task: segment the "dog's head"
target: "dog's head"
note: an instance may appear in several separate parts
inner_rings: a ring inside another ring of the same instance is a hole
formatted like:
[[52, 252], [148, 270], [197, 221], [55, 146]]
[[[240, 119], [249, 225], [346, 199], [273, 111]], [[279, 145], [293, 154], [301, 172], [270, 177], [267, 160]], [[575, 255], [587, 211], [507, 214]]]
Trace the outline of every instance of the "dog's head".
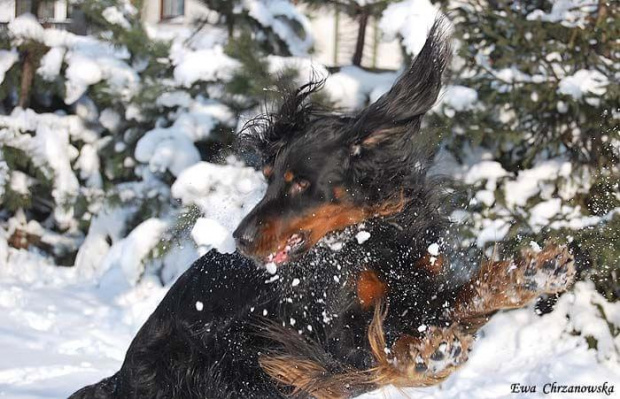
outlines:
[[308, 100], [321, 85], [312, 83], [301, 87], [286, 98], [279, 112], [260, 119], [260, 127], [247, 134], [262, 157], [264, 174], [269, 184], [264, 197], [240, 224], [234, 234], [239, 249], [246, 255], [265, 263], [283, 264], [305, 253], [325, 235], [372, 218], [385, 217], [399, 213], [408, 201], [415, 201], [409, 188], [423, 182], [430, 157], [427, 149], [416, 141], [423, 115], [434, 105], [440, 90], [442, 75], [451, 54], [442, 21], [437, 21], [432, 28], [426, 43], [409, 70], [400, 77], [388, 93], [356, 115], [344, 116], [317, 111]]

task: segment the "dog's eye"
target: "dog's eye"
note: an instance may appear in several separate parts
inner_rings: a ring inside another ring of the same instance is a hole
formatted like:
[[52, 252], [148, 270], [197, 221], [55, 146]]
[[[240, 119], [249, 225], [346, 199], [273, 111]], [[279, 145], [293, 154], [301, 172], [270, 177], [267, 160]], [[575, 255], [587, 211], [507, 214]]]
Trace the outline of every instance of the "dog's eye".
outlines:
[[309, 187], [310, 183], [309, 181], [302, 179], [298, 179], [293, 182], [291, 186], [290, 191], [291, 195], [295, 195], [301, 193], [307, 189]]

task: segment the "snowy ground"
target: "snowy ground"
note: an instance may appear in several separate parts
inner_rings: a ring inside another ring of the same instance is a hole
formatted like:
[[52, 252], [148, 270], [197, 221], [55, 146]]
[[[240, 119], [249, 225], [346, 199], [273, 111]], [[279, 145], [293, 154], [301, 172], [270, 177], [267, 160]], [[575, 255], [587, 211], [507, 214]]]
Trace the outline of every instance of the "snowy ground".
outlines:
[[[0, 270], [0, 397], [17, 399], [46, 398], [64, 398], [81, 386], [92, 383], [111, 374], [119, 368], [132, 337], [168, 289], [153, 281], [145, 281], [132, 288], [124, 289], [111, 285], [98, 287], [80, 280], [73, 269], [51, 267], [31, 254], [14, 252], [11, 265]], [[365, 399], [378, 398], [496, 398], [513, 397], [588, 398], [609, 397], [604, 394], [542, 394], [544, 384], [556, 382], [561, 385], [589, 385], [616, 384], [612, 398], [620, 388], [620, 365], [618, 361], [619, 338], [613, 338], [606, 323], [597, 317], [602, 308], [610, 322], [620, 326], [620, 304], [613, 305], [606, 302], [595, 292], [591, 284], [580, 282], [572, 292], [562, 297], [553, 313], [540, 317], [530, 308], [497, 314], [484, 329], [467, 365], [439, 387], [401, 390], [387, 389], [366, 395]], [[511, 394], [511, 384], [537, 385], [536, 394]], [[584, 335], [595, 336], [598, 341], [598, 351], [588, 349]]]

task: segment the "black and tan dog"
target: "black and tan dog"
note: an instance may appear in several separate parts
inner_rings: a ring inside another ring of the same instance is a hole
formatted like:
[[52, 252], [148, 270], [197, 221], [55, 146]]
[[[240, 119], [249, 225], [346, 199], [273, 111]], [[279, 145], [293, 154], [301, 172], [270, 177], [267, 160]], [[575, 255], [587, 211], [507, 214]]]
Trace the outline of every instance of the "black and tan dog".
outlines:
[[440, 21], [434, 24], [426, 43], [410, 69], [402, 75], [388, 93], [357, 115], [335, 115], [316, 110], [307, 99], [317, 86], [305, 85], [286, 99], [279, 113], [259, 120], [244, 137], [260, 150], [269, 186], [263, 199], [241, 223], [235, 234], [240, 253], [225, 255], [211, 251], [196, 262], [176, 283], [133, 340], [120, 371], [113, 376], [77, 392], [71, 398], [278, 398], [285, 397], [348, 398], [387, 384], [421, 387], [439, 383], [466, 361], [476, 331], [496, 310], [524, 306], [541, 294], [564, 291], [575, 276], [572, 259], [564, 248], [552, 245], [539, 252], [524, 252], [520, 260], [486, 263], [472, 268], [448, 243], [447, 198], [440, 182], [426, 176], [436, 149], [420, 137], [421, 119], [436, 101], [451, 50]]

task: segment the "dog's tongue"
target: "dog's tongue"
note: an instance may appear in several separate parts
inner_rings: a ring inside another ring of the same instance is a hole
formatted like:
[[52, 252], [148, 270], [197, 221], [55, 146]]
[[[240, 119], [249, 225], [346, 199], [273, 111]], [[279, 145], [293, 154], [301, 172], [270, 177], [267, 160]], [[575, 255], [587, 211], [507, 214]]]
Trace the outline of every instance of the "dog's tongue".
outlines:
[[286, 249], [284, 249], [278, 252], [277, 252], [273, 259], [273, 262], [277, 264], [279, 264], [286, 261], [287, 259], [288, 258]]

